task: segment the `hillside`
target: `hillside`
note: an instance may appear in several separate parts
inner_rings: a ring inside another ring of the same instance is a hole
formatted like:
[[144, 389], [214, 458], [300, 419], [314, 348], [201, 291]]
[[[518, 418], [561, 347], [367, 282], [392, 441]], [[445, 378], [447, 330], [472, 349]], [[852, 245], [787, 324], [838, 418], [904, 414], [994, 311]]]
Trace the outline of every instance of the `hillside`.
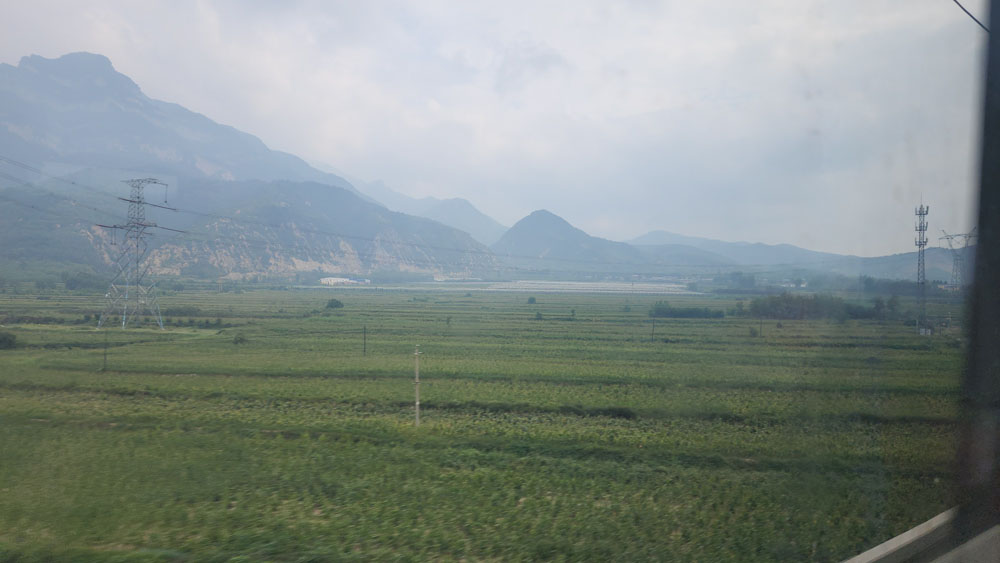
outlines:
[[733, 263], [725, 257], [685, 245], [663, 245], [640, 247], [592, 236], [575, 227], [560, 217], [546, 210], [540, 210], [532, 213], [515, 224], [491, 247], [501, 259], [512, 266], [539, 270], [577, 272], [597, 272], [619, 274], [653, 274], [682, 273], [709, 266], [720, 266]]
[[351, 178], [351, 182], [365, 194], [392, 210], [432, 219], [441, 223], [467, 232], [477, 241], [488, 246], [498, 241], [507, 228], [478, 209], [466, 199], [460, 198], [441, 199], [433, 197], [413, 198], [397, 192], [381, 181], [365, 182]]
[[801, 265], [807, 263], [817, 263], [843, 257], [841, 255], [809, 250], [788, 244], [769, 245], [760, 243], [738, 242], [728, 242], [698, 237], [692, 237], [659, 230], [650, 232], [626, 242], [633, 245], [647, 246], [671, 244], [688, 246], [705, 250], [726, 258], [736, 264], [743, 265]]
[[[182, 211], [171, 212], [148, 207], [149, 222], [188, 231], [180, 234], [151, 228], [150, 257], [153, 274], [240, 278], [262, 276], [285, 277], [300, 273], [364, 274], [398, 272], [471, 276], [494, 270], [496, 262], [492, 253], [465, 233], [430, 220], [392, 212], [340, 188], [314, 183], [290, 182], [193, 182], [188, 182], [170, 202]], [[28, 261], [61, 262], [107, 271], [117, 251], [110, 231], [95, 225], [124, 223], [126, 206], [120, 201], [109, 206], [108, 195], [96, 191], [72, 198], [52, 185], [51, 189], [22, 187], [0, 190], [0, 214], [17, 218], [0, 226], [0, 262], [13, 263]], [[241, 194], [239, 200], [228, 199], [235, 206], [197, 204], [207, 200], [197, 195], [224, 189]]]
[[284, 275], [300, 272], [363, 274], [392, 271], [473, 276], [495, 269], [496, 261], [489, 249], [475, 242], [465, 233], [429, 220], [390, 211], [381, 206], [361, 199], [346, 190], [312, 183], [272, 182], [250, 182], [245, 191], [259, 195], [224, 218], [213, 218], [191, 227], [191, 234], [171, 238], [154, 249], [152, 256], [156, 268], [160, 273], [236, 277], [261, 274]]
[[[916, 252], [901, 253], [887, 256], [871, 257], [849, 256], [810, 250], [788, 244], [769, 245], [760, 243], [731, 242], [681, 235], [661, 230], [649, 232], [628, 242], [640, 248], [651, 249], [657, 245], [672, 244], [698, 248], [728, 259], [732, 265], [736, 265], [747, 271], [762, 269], [773, 271], [775, 267], [828, 272], [849, 276], [868, 276], [889, 279], [915, 280], [916, 276]], [[926, 250], [926, 274], [929, 280], [949, 281], [951, 276], [952, 256], [950, 249], [931, 247]], [[971, 256], [966, 260], [971, 263]]]
[[17, 67], [0, 63], [0, 146], [5, 156], [31, 163], [58, 163], [88, 168], [140, 169], [149, 173], [228, 180], [283, 180], [320, 182], [355, 191], [344, 178], [317, 170], [296, 156], [270, 149], [257, 137], [214, 121], [179, 105], [151, 99], [128, 77], [116, 71], [105, 56], [87, 53], [72, 53], [53, 60], [34, 55], [23, 57]]
[[568, 268], [602, 268], [608, 265], [623, 264], [641, 264], [644, 260], [642, 254], [627, 244], [594, 237], [571, 225], [560, 217], [546, 210], [538, 210], [523, 218], [510, 228], [491, 248], [499, 255], [515, 262], [524, 261], [540, 261], [557, 265], [561, 263]]
[[259, 276], [287, 276], [301, 272], [364, 274], [376, 272], [416, 272], [428, 274], [471, 275], [496, 263], [490, 251], [463, 232], [431, 220], [393, 212], [366, 199], [343, 178], [317, 170], [295, 156], [268, 149], [259, 139], [176, 105], [147, 98], [131, 79], [115, 70], [105, 56], [77, 53], [54, 59], [32, 56], [23, 58], [17, 67], [0, 64], [0, 215], [14, 219], [0, 224], [0, 261], [8, 270], [34, 263], [77, 265], [107, 272], [119, 249], [112, 247], [111, 233], [95, 224], [124, 224], [127, 204], [117, 198], [129, 195], [123, 179], [157, 175], [172, 184], [166, 192], [151, 189], [146, 200], [159, 204], [165, 198], [182, 211], [172, 213], [148, 207], [149, 218], [168, 228], [191, 231], [183, 235], [154, 229], [150, 244], [154, 273], [236, 277]]

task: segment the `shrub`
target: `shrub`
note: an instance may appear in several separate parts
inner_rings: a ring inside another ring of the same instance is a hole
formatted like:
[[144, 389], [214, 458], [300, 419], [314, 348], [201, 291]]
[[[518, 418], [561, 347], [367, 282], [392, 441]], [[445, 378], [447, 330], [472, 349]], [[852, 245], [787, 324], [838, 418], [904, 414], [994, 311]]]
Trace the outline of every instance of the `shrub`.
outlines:
[[164, 309], [163, 312], [164, 316], [176, 317], [179, 316], [196, 316], [201, 314], [200, 308], [196, 306], [186, 305], [179, 306], [174, 306]]
[[536, 298], [533, 296], [532, 296], [528, 298], [527, 303], [530, 304], [535, 304], [536, 302]]
[[63, 281], [67, 290], [102, 290], [107, 288], [108, 281], [99, 276], [85, 272], [78, 272], [73, 274], [63, 273]]
[[336, 309], [345, 307], [339, 299], [333, 298], [327, 302], [326, 307], [328, 309]]
[[11, 349], [15, 347], [16, 343], [16, 335], [12, 333], [6, 332], [0, 332], [0, 349]]
[[831, 319], [843, 321], [849, 318], [856, 319], [868, 319], [877, 318], [879, 314], [878, 309], [845, 302], [842, 298], [827, 294], [802, 295], [797, 294], [784, 293], [780, 295], [757, 298], [751, 301], [749, 309], [751, 316], [785, 320], [796, 319]]
[[657, 301], [651, 308], [649, 312], [649, 316], [655, 318], [659, 317], [664, 318], [724, 318], [724, 312], [720, 310], [713, 310], [708, 308], [688, 307], [671, 307], [667, 301]]
[[540, 312], [536, 312], [536, 314], [534, 318], [535, 320], [539, 321], [543, 320], [543, 316]]
[[238, 334], [233, 337], [233, 344], [237, 345], [242, 344], [248, 343], [248, 339], [242, 334]]

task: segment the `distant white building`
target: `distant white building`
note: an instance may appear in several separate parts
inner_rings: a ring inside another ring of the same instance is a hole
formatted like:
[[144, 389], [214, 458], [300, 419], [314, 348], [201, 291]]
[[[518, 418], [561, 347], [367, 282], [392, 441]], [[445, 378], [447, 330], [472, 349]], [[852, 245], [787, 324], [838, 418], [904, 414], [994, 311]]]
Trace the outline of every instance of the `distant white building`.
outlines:
[[359, 279], [336, 277], [327, 277], [319, 279], [321, 284], [330, 286], [345, 285], [368, 285], [371, 283], [370, 279]]

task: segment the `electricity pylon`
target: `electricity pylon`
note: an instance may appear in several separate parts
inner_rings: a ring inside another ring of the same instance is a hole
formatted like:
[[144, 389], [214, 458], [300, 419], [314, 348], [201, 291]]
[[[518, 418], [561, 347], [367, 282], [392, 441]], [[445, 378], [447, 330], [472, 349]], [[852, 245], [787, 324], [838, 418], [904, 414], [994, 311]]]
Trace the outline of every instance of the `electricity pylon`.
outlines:
[[115, 244], [115, 231], [122, 231], [121, 250], [116, 261], [117, 271], [110, 284], [105, 297], [105, 307], [98, 322], [99, 329], [112, 317], [120, 317], [121, 328], [125, 329], [134, 318], [146, 311], [157, 320], [158, 327], [163, 328], [162, 319], [154, 291], [154, 284], [148, 282], [147, 275], [151, 266], [146, 260], [148, 249], [147, 239], [149, 235], [148, 228], [162, 228], [146, 219], [145, 206], [150, 206], [173, 210], [172, 208], [150, 203], [145, 200], [144, 189], [147, 184], [164, 185], [165, 195], [167, 184], [153, 178], [141, 178], [122, 181], [130, 186], [130, 198], [117, 198], [129, 203], [128, 222], [124, 225], [97, 225], [112, 230], [112, 244]]
[[968, 252], [968, 248], [976, 238], [976, 228], [968, 233], [962, 234], [949, 234], [943, 230], [944, 236], [939, 238], [947, 241], [953, 256], [953, 264], [951, 282], [951, 286], [955, 289], [960, 289], [964, 284], [966, 270], [965, 261]]

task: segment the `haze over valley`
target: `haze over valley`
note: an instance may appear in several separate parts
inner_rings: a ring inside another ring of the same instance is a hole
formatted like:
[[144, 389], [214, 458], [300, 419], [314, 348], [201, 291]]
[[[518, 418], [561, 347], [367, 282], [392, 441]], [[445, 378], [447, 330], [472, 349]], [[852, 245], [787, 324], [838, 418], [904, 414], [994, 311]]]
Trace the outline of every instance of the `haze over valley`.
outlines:
[[[861, 258], [813, 251], [786, 244], [735, 243], [654, 231], [624, 243], [591, 236], [548, 210], [534, 211], [508, 229], [464, 199], [410, 198], [379, 181], [367, 182], [321, 171], [293, 155], [272, 150], [257, 138], [171, 103], [150, 99], [134, 81], [115, 70], [110, 60], [100, 54], [74, 53], [53, 60], [35, 55], [24, 57], [17, 66], [0, 65], [0, 153], [3, 177], [0, 205], [12, 220], [4, 223], [3, 261], [80, 264], [99, 271], [108, 269], [115, 253], [110, 232], [97, 224], [111, 224], [124, 213], [125, 178], [156, 176], [170, 185], [162, 197], [178, 212], [150, 208], [160, 226], [184, 232], [162, 231], [152, 240], [152, 273], [240, 279], [334, 274], [364, 276], [399, 273], [457, 278], [500, 279], [543, 277], [573, 278], [705, 275], [736, 270], [764, 270], [777, 279], [806, 271], [910, 279], [916, 270], [912, 256]], [[930, 278], [948, 280], [950, 255], [933, 248], [928, 257]], [[154, 203], [162, 196], [153, 190], [146, 196]]]

